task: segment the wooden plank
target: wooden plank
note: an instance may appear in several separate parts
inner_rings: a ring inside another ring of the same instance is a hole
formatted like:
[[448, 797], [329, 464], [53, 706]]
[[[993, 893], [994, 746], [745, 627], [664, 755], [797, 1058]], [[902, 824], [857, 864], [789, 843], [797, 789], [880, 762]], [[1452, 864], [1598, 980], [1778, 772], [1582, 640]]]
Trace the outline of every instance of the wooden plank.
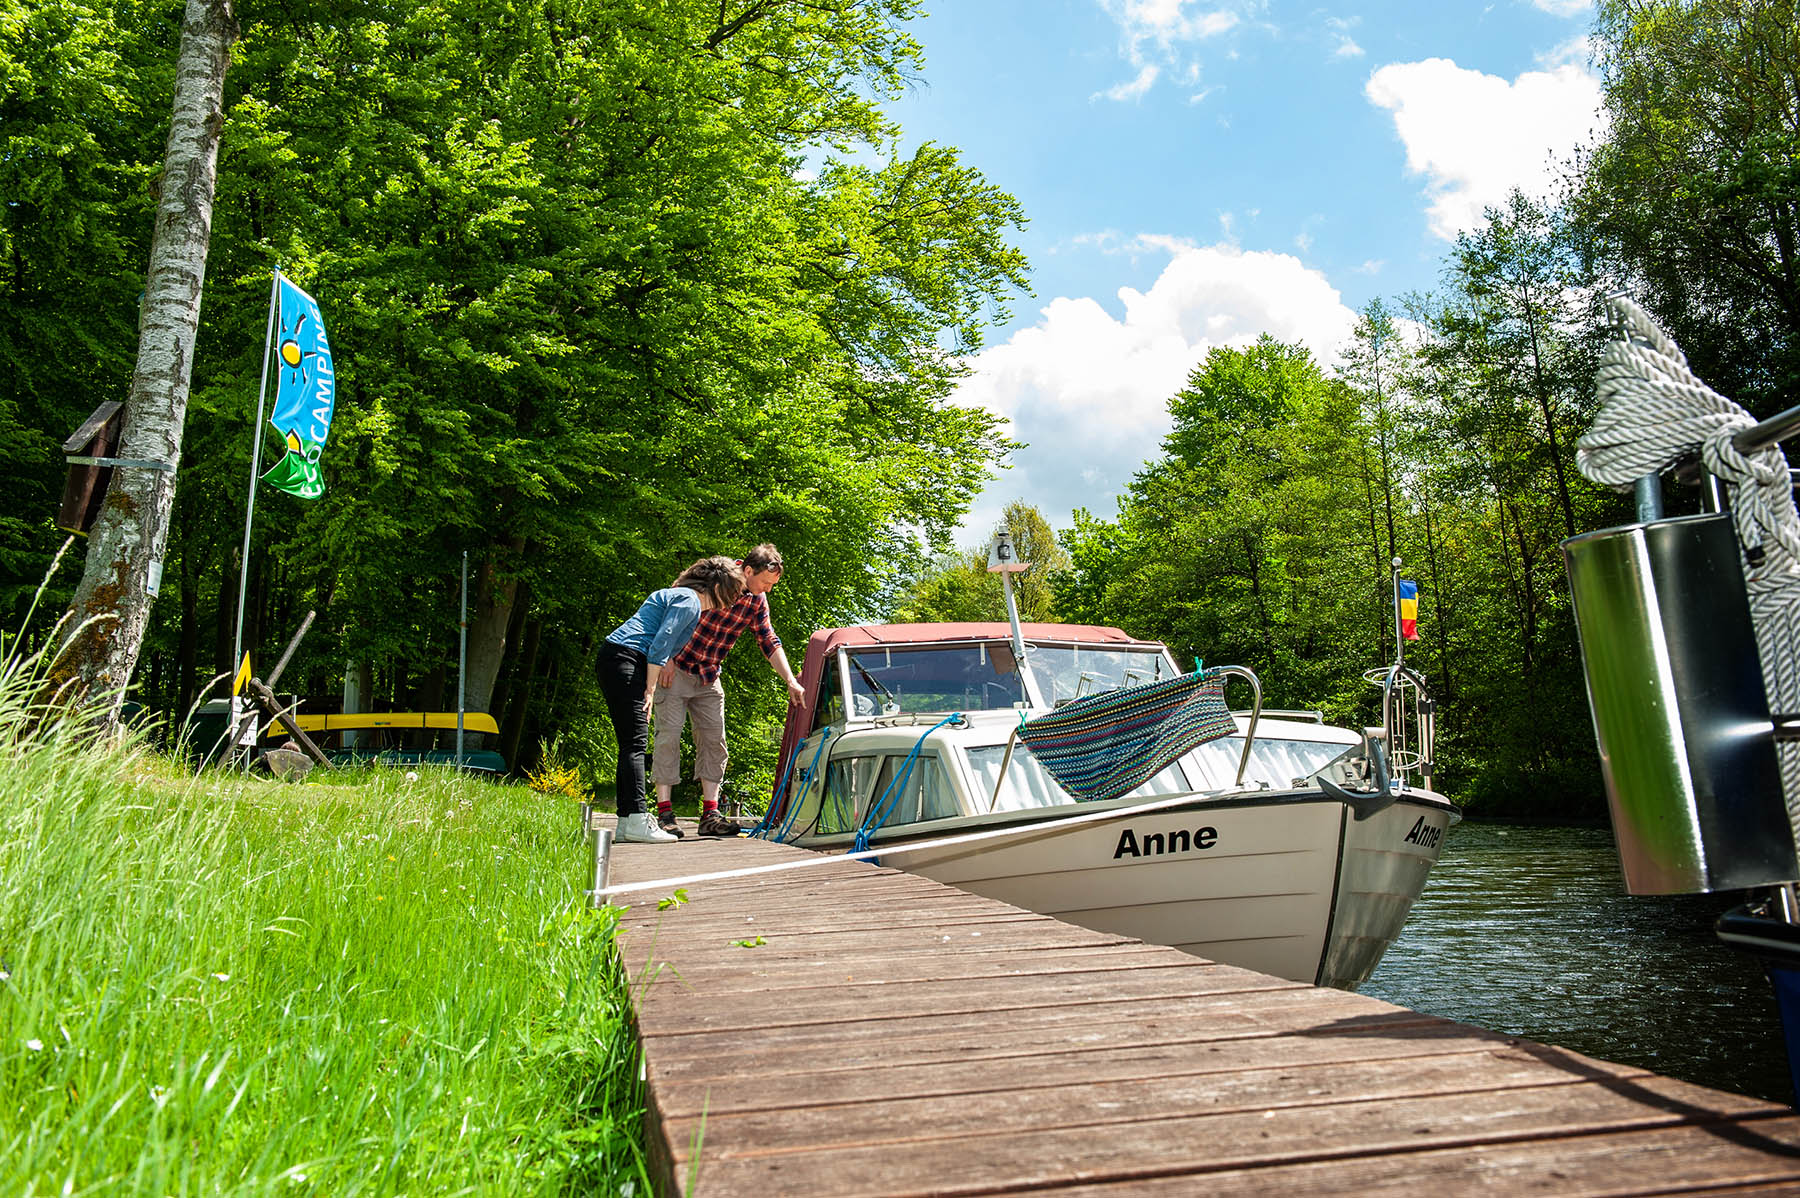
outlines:
[[1499, 1195], [1537, 1193], [1569, 1198], [1639, 1194], [1730, 1195], [1753, 1198], [1800, 1193], [1800, 1119], [1785, 1118], [1501, 1143], [1467, 1148], [1332, 1159], [1280, 1167], [1158, 1174], [1150, 1167], [1139, 1177], [1108, 1184], [1081, 1185], [1056, 1191], [1058, 1198], [1181, 1198], [1200, 1192], [1219, 1198], [1260, 1198], [1273, 1193], [1285, 1195], [1346, 1194], [1416, 1198], [1423, 1189], [1436, 1198], [1466, 1194]]
[[[1306, 1163], [1329, 1157], [1353, 1158], [1530, 1140], [1559, 1140], [1571, 1135], [1680, 1127], [1704, 1111], [1717, 1123], [1724, 1116], [1762, 1115], [1779, 1129], [1785, 1109], [1661, 1079], [1634, 1079], [1606, 1084], [1587, 1082], [1488, 1092], [1451, 1091], [1422, 1097], [1123, 1122], [1090, 1131], [1080, 1108], [1045, 1114], [1049, 1127], [991, 1136], [966, 1123], [961, 1135], [883, 1138], [879, 1132], [852, 1144], [820, 1150], [774, 1151], [724, 1138], [716, 1126], [706, 1127], [700, 1182], [706, 1193], [809, 1192], [843, 1196], [975, 1192], [992, 1188], [1030, 1189], [1117, 1178]], [[695, 1121], [676, 1119], [667, 1124], [672, 1143], [683, 1144]], [[1772, 1145], [1788, 1152], [1800, 1147], [1800, 1129], [1789, 1120], [1786, 1139]], [[955, 1160], [954, 1179], [944, 1177], [945, 1160]], [[686, 1168], [686, 1151], [676, 1151], [676, 1168]]]
[[1335, 1034], [1305, 1035], [1268, 1034], [1206, 1041], [1191, 1039], [1186, 1024], [1136, 1026], [1127, 1037], [1070, 1037], [1049, 1044], [1040, 1032], [997, 1029], [978, 1044], [933, 1052], [930, 1047], [911, 1043], [900, 1053], [878, 1040], [842, 1045], [830, 1055], [793, 1053], [785, 1043], [748, 1042], [711, 1055], [680, 1056], [662, 1051], [649, 1067], [650, 1083], [670, 1091], [697, 1081], [701, 1092], [752, 1077], [771, 1094], [789, 1092], [816, 1095], [821, 1103], [863, 1097], [870, 1079], [893, 1094], [941, 1092], [954, 1094], [991, 1080], [995, 1064], [1019, 1061], [1022, 1068], [1062, 1072], [1067, 1079], [1088, 1081], [1183, 1072], [1207, 1072], [1260, 1067], [1300, 1067], [1317, 1062], [1375, 1060], [1393, 1056], [1436, 1055], [1517, 1042], [1507, 1037], [1428, 1016], [1413, 1016], [1412, 1021]]
[[[1010, 1036], [1032, 1036], [1043, 1046], [1090, 1047], [1140, 1043], [1146, 1021], [1172, 1035], [1195, 1041], [1281, 1034], [1302, 1035], [1370, 1027], [1390, 1015], [1372, 1011], [1354, 996], [1300, 989], [1262, 991], [1262, 1001], [1249, 1005], [1242, 990], [1157, 1002], [1152, 1011], [1135, 1001], [1085, 1003], [1045, 1009], [1017, 1008], [999, 1017], [987, 1012], [961, 1012], [886, 1019], [875, 1017], [825, 1024], [807, 1022], [803, 1011], [792, 1011], [784, 1024], [749, 1027], [735, 1022], [728, 1013], [704, 1018], [640, 1020], [642, 1036], [666, 1059], [698, 1054], [721, 1056], [721, 1034], [777, 1035], [786, 1052], [852, 1056], [868, 1064], [941, 1059], [971, 1059], [970, 1054], [989, 1055], [989, 1045]], [[1398, 1021], [1407, 1026], [1418, 1019], [1416, 1013], [1399, 1012]], [[1271, 984], [1291, 986], [1274, 978]]]
[[[1305, 1071], [1287, 1067], [1152, 1076], [1099, 1082], [1054, 1081], [1016, 1061], [989, 1069], [985, 1088], [965, 1091], [949, 1104], [936, 1094], [895, 1096], [872, 1093], [840, 1105], [805, 1102], [800, 1110], [756, 1108], [729, 1113], [721, 1109], [753, 1082], [707, 1088], [722, 1103], [681, 1119], [673, 1104], [658, 1101], [674, 1130], [704, 1122], [707, 1142], [725, 1156], [807, 1152], [957, 1138], [978, 1127], [984, 1136], [1040, 1135], [1060, 1129], [1109, 1135], [1114, 1125], [1249, 1112], [1267, 1120], [1271, 1111], [1383, 1100], [1473, 1095], [1481, 1091], [1584, 1084], [1585, 1078], [1529, 1053], [1504, 1049], [1420, 1058], [1403, 1057], [1338, 1064], [1316, 1063]], [[1601, 1074], [1617, 1078], [1649, 1078], [1647, 1070], [1608, 1064]], [[1312, 1118], [1340, 1123], [1342, 1113], [1313, 1111]]]
[[[1464, 1035], [1428, 1042], [1322, 1040], [1302, 1042], [1280, 1037], [1238, 1042], [1235, 1053], [1197, 1052], [1185, 1045], [1054, 1053], [1026, 1053], [979, 1062], [766, 1076], [739, 1074], [679, 1083], [660, 1073], [655, 1078], [665, 1116], [721, 1116], [774, 1113], [792, 1125], [807, 1126], [811, 1142], [824, 1146], [818, 1132], [792, 1115], [808, 1108], [832, 1108], [860, 1102], [854, 1121], [861, 1130], [874, 1121], [899, 1118], [913, 1131], [927, 1130], [943, 1111], [954, 1110], [959, 1128], [990, 1105], [1001, 1108], [986, 1125], [998, 1131], [1020, 1118], [1039, 1118], [1029, 1091], [1058, 1089], [1091, 1105], [1094, 1124], [1110, 1122], [1127, 1109], [1154, 1109], [1166, 1116], [1182, 1110], [1261, 1109], [1331, 1096], [1430, 1093], [1462, 1084], [1478, 1089], [1579, 1080], [1584, 1074], [1507, 1044], [1502, 1038]], [[1592, 1076], [1641, 1076], [1647, 1070], [1592, 1061]], [[777, 1144], [783, 1134], [778, 1128], [763, 1142]], [[953, 1094], [962, 1100], [952, 1105], [934, 1101]]]

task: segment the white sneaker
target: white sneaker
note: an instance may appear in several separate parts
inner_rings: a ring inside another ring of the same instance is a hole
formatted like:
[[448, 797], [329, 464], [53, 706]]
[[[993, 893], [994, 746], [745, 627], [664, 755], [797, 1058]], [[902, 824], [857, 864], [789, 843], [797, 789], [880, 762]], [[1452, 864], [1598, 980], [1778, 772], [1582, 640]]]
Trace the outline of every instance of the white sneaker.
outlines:
[[674, 843], [679, 839], [660, 828], [647, 812], [638, 812], [618, 818], [615, 834], [615, 842], [660, 843]]

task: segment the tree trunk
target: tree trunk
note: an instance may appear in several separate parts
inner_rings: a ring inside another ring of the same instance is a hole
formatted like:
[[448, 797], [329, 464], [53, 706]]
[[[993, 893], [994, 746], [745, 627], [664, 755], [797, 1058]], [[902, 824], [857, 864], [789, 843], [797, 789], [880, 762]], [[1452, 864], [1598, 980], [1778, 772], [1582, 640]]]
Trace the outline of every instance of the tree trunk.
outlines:
[[541, 640], [541, 620], [531, 620], [526, 627], [513, 684], [509, 689], [509, 698], [501, 731], [499, 751], [516, 774], [518, 752], [526, 724], [532, 688]]
[[469, 711], [490, 713], [495, 689], [505, 657], [515, 602], [520, 588], [517, 580], [496, 580], [494, 564], [490, 560], [480, 566], [472, 598], [467, 651], [467, 677], [464, 686], [465, 703]]
[[71, 604], [72, 630], [49, 680], [63, 699], [103, 699], [113, 720], [139, 658], [152, 604], [159, 590], [187, 405], [210, 233], [218, 144], [223, 123], [222, 92], [232, 43], [239, 33], [228, 0], [187, 0], [177, 61], [171, 128], [166, 146], [141, 315], [138, 353], [126, 403], [119, 458], [158, 465], [117, 467], [104, 505], [91, 532], [84, 574]]

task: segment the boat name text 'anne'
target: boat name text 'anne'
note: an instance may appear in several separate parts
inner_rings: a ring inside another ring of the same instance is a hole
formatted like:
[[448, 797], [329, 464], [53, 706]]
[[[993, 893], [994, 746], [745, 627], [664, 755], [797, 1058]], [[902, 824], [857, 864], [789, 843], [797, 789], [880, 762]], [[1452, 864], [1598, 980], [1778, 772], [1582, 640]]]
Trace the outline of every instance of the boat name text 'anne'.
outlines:
[[1424, 816], [1420, 816], [1404, 839], [1404, 843], [1412, 843], [1427, 848], [1435, 847], [1443, 836], [1444, 829], [1427, 823]]
[[1147, 833], [1140, 840], [1130, 827], [1122, 829], [1113, 858], [1146, 856], [1209, 849], [1217, 842], [1216, 828], [1208, 826], [1194, 830], [1191, 834], [1185, 828], [1166, 833]]

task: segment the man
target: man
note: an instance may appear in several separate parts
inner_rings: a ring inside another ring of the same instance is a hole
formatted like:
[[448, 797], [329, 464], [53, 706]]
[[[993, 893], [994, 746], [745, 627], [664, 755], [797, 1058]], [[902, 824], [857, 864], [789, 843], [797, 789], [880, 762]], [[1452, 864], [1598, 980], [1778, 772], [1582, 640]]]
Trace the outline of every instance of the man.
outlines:
[[802, 701], [805, 692], [786, 659], [780, 639], [773, 630], [766, 596], [781, 578], [784, 564], [778, 549], [767, 543], [756, 546], [742, 561], [747, 589], [734, 605], [703, 614], [692, 637], [661, 674], [654, 703], [655, 728], [652, 776], [656, 786], [659, 828], [678, 837], [682, 835], [672, 812], [672, 789], [681, 779], [680, 743], [683, 726], [691, 721], [695, 746], [695, 775], [701, 786], [703, 807], [698, 825], [701, 837], [734, 837], [740, 834], [739, 826], [719, 811], [719, 793], [728, 758], [725, 736], [723, 687], [720, 678], [723, 662], [744, 631], [754, 629], [763, 655], [788, 688], [790, 704]]

